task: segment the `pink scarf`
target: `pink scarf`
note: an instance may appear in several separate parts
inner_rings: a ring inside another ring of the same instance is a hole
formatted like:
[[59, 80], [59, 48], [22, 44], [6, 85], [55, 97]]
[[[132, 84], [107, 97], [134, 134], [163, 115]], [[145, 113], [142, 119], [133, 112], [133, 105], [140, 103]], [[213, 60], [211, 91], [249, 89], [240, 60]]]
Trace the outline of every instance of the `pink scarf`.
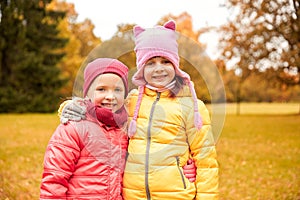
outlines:
[[93, 116], [97, 117], [98, 120], [105, 125], [109, 127], [119, 127], [119, 128], [123, 127], [123, 126], [128, 119], [128, 115], [126, 110], [124, 106], [123, 106], [118, 110], [114, 113], [109, 109], [100, 107], [95, 105], [89, 101], [88, 103], [87, 101], [88, 112]]
[[95, 106], [96, 114], [98, 120], [104, 124], [111, 127], [117, 127], [121, 128], [127, 120], [128, 116], [124, 106], [122, 106], [119, 110], [114, 113], [109, 109], [100, 107], [99, 106]]

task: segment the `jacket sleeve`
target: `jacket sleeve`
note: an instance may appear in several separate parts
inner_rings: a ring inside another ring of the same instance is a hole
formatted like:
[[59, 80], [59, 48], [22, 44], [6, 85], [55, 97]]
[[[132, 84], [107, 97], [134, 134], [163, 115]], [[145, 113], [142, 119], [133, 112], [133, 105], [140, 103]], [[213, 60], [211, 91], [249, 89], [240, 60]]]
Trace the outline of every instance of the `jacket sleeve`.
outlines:
[[80, 155], [80, 151], [81, 141], [78, 136], [73, 126], [69, 123], [66, 125], [59, 125], [50, 140], [48, 144], [44, 158], [44, 170], [42, 176], [42, 180], [40, 190], [40, 199], [66, 199], [66, 195], [68, 190], [68, 182], [70, 177], [74, 171], [76, 163]]
[[207, 200], [214, 200], [219, 199], [218, 188], [219, 177], [218, 176], [218, 166], [216, 150], [215, 144], [212, 132], [210, 116], [208, 111], [206, 107], [202, 101], [198, 100], [198, 105], [200, 114], [202, 118], [203, 124], [202, 128], [199, 130], [196, 129], [193, 123], [194, 112], [189, 112], [189, 117], [186, 128], [188, 140], [190, 147], [190, 151], [194, 161], [197, 168], [197, 172], [195, 184], [196, 184], [197, 192], [196, 199]]
[[68, 103], [72, 102], [72, 100], [65, 100], [65, 101], [61, 103], [58, 109], [58, 116], [61, 118], [63, 110]]

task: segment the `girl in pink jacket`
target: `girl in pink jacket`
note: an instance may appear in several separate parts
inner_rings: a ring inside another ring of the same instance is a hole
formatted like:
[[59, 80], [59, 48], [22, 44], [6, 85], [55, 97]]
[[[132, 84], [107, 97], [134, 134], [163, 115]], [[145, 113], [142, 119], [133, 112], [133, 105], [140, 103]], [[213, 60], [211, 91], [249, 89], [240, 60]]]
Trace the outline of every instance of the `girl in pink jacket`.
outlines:
[[44, 168], [40, 190], [40, 199], [105, 199], [110, 200], [122, 199], [122, 178], [124, 170], [126, 152], [128, 143], [128, 139], [124, 129], [127, 119], [127, 114], [124, 105], [124, 100], [128, 93], [128, 68], [122, 63], [115, 59], [103, 58], [99, 58], [88, 64], [84, 72], [84, 79], [83, 94], [89, 98], [81, 102], [87, 109], [86, 119], [78, 122], [71, 121], [65, 124], [60, 124], [51, 138], [47, 147], [44, 159]]

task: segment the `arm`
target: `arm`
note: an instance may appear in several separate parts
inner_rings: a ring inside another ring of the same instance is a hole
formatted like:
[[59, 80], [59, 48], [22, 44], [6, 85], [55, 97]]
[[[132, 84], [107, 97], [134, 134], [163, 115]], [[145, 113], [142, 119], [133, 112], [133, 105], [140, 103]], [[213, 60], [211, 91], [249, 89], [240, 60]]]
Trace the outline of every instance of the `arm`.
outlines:
[[61, 104], [58, 110], [58, 115], [60, 118], [60, 122], [63, 124], [67, 124], [68, 121], [79, 121], [83, 119], [85, 119], [86, 109], [86, 104], [83, 102], [86, 100], [78, 97], [76, 97], [71, 100], [66, 100], [62, 103]]
[[44, 159], [44, 170], [42, 176], [42, 180], [40, 190], [40, 199], [66, 199], [66, 196], [68, 189], [69, 180], [74, 171], [76, 163], [80, 155], [80, 147], [81, 145], [80, 140], [74, 129], [69, 123], [67, 126], [59, 125], [49, 142], [46, 151]]
[[198, 131], [191, 122], [193, 122], [193, 112], [191, 112], [187, 121], [187, 131], [188, 139], [190, 146], [191, 153], [197, 169], [196, 183], [197, 191], [196, 199], [201, 199], [212, 200], [219, 199], [218, 195], [218, 183], [219, 179], [218, 174], [219, 169], [218, 166], [216, 150], [213, 136], [211, 127], [211, 123], [209, 113], [206, 107], [202, 101], [198, 102], [199, 109], [203, 122], [203, 127]]

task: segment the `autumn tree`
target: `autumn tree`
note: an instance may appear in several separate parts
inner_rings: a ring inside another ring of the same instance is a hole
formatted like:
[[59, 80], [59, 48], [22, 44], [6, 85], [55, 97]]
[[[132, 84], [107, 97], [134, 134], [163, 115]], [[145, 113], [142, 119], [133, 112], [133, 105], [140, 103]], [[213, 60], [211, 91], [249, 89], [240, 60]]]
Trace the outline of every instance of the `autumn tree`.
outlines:
[[69, 39], [69, 40], [65, 47], [60, 50], [66, 53], [63, 59], [59, 63], [59, 68], [61, 69], [62, 75], [67, 81], [66, 85], [61, 89], [61, 94], [62, 98], [71, 97], [73, 90], [74, 82], [78, 73], [78, 71], [91, 51], [101, 43], [101, 39], [96, 36], [93, 31], [95, 27], [89, 18], [84, 20], [85, 21], [79, 22], [77, 20], [78, 14], [76, 11], [74, 4], [63, 1], [57, 0], [53, 0], [51, 4], [48, 7], [49, 10], [59, 11], [66, 12], [66, 17], [62, 20], [60, 22], [58, 27], [60, 31], [60, 35]]
[[52, 0], [34, 0], [30, 1], [16, 0], [0, 0], [0, 10], [0, 70], [0, 112], [50, 112], [56, 110], [59, 94], [59, 89], [63, 86], [64, 82], [60, 75], [60, 71], [57, 64], [64, 54], [64, 52], [56, 51], [65, 45], [67, 39], [59, 36], [59, 32], [57, 28], [58, 23], [64, 16], [64, 12], [47, 11], [46, 7]]
[[265, 71], [269, 68], [273, 68], [276, 72], [277, 80], [272, 79], [268, 81], [281, 81], [285, 84], [299, 84], [299, 71], [300, 61], [299, 56], [300, 40], [299, 1], [295, 0], [284, 0], [280, 1], [266, 0], [256, 0], [252, 1], [246, 0], [239, 1], [233, 0], [227, 0], [225, 4], [233, 13], [230, 17], [228, 23], [221, 27], [219, 32], [221, 36], [220, 45], [222, 51], [222, 55], [220, 59], [224, 60], [228, 65], [230, 64], [229, 68], [234, 70], [239, 79], [237, 93], [237, 102], [241, 101], [241, 89], [245, 81], [250, 77], [252, 73]]

